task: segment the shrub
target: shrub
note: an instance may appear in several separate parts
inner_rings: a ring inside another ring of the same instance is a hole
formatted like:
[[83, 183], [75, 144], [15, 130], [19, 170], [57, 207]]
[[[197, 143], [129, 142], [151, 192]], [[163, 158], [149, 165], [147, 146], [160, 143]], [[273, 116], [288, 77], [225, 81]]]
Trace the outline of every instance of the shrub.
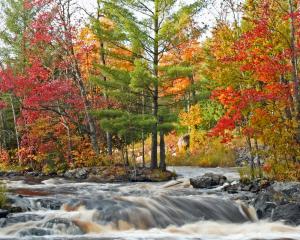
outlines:
[[2, 182], [0, 182], [0, 208], [3, 208], [5, 206], [7, 199], [6, 193], [7, 191], [5, 184]]
[[226, 145], [220, 143], [219, 139], [206, 139], [207, 142], [206, 145], [201, 148], [194, 149], [192, 152], [184, 152], [180, 153], [175, 156], [167, 155], [167, 161], [168, 165], [181, 166], [189, 166], [212, 167], [231, 167], [235, 166], [235, 152], [230, 146]]

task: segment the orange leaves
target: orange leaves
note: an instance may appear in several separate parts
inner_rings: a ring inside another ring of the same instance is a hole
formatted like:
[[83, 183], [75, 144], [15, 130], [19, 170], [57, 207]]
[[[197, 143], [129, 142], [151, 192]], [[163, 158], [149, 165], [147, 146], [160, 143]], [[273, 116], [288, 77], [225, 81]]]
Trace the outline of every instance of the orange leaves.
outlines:
[[7, 164], [9, 164], [10, 158], [9, 154], [6, 150], [2, 149], [0, 149], [0, 163]]
[[179, 114], [180, 122], [181, 125], [183, 126], [190, 127], [194, 127], [200, 125], [202, 121], [201, 115], [202, 115], [201, 109], [199, 105], [193, 105], [195, 106], [191, 106], [190, 110], [188, 112], [184, 112], [184, 111]]
[[179, 95], [179, 96], [184, 93], [186, 89], [190, 86], [190, 79], [188, 78], [176, 78], [178, 79], [170, 80], [170, 83], [164, 85], [163, 89], [164, 89], [162, 94], [160, 95]]

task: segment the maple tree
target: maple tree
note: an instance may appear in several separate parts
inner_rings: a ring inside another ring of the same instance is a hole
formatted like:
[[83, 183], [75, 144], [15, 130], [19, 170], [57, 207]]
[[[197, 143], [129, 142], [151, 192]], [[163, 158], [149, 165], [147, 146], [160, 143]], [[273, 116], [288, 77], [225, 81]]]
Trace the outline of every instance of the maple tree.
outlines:
[[[1, 2], [5, 31], [1, 31], [0, 38], [3, 43], [0, 53], [0, 143], [1, 161], [7, 164], [16, 163], [49, 172], [56, 169], [63, 170], [69, 167], [84, 166], [111, 163], [121, 149], [124, 165], [130, 165], [128, 153], [130, 147], [134, 153], [135, 144], [141, 143], [144, 166], [146, 162], [147, 138], [151, 137], [151, 154], [150, 167], [166, 170], [166, 157], [176, 134], [189, 134], [191, 138], [191, 158], [196, 157], [201, 148], [206, 151], [208, 138], [222, 151], [236, 144], [234, 139], [241, 139], [250, 152], [251, 177], [255, 177], [257, 167], [260, 176], [265, 174], [282, 179], [292, 176], [298, 179], [300, 132], [300, 104], [299, 81], [300, 18], [299, 1], [270, 0], [246, 1], [242, 4], [224, 0], [223, 9], [211, 33], [202, 41], [201, 37], [205, 29], [198, 23], [196, 14], [205, 7], [207, 1], [194, 1], [178, 6], [179, 1], [114, 1], [98, 1], [93, 13], [88, 13], [88, 18], [85, 22], [75, 14], [77, 10], [74, 0], [8, 0]], [[228, 10], [234, 17], [226, 18]], [[220, 139], [224, 147], [215, 144]]]
[[[222, 104], [225, 112], [216, 125], [209, 133], [214, 136], [222, 136], [224, 142], [231, 141], [233, 137], [242, 134], [246, 139], [251, 154], [251, 161], [252, 175], [254, 171], [254, 155], [265, 154], [264, 159], [271, 159], [273, 168], [281, 162], [297, 163], [297, 142], [298, 114], [296, 109], [298, 96], [294, 86], [295, 82], [293, 61], [293, 49], [282, 40], [278, 33], [285, 34], [286, 39], [290, 39], [288, 34], [294, 34], [284, 32], [283, 27], [288, 31], [292, 16], [278, 10], [278, 5], [271, 1], [260, 1], [254, 7], [250, 1], [246, 5], [245, 19], [243, 25], [237, 29], [225, 24], [221, 28], [217, 29], [214, 37], [220, 36], [224, 30], [231, 32], [232, 38], [222, 35], [224, 40], [214, 43], [214, 39], [209, 43], [216, 62], [207, 66], [214, 71], [218, 68], [218, 73], [205, 71], [211, 78], [217, 81], [219, 86], [212, 93], [212, 98]], [[262, 153], [257, 145], [259, 140], [272, 148]], [[286, 19], [285, 25], [273, 25], [276, 18]], [[221, 74], [237, 74], [230, 77], [230, 81]], [[285, 141], [285, 146], [279, 142], [274, 142], [275, 138]], [[285, 154], [288, 148], [290, 155]], [[261, 163], [257, 162], [259, 169]], [[278, 133], [273, 130], [278, 128]], [[225, 53], [224, 48], [229, 49]]]

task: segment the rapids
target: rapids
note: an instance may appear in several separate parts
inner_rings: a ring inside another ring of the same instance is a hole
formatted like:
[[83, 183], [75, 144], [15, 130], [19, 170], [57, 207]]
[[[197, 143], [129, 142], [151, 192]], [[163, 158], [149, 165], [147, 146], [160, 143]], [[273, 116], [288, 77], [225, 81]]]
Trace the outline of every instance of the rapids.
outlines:
[[0, 219], [0, 239], [56, 240], [125, 239], [199, 239], [203, 240], [218, 239], [222, 240], [249, 239], [300, 239], [300, 227], [287, 226], [280, 222], [258, 221], [254, 209], [241, 203], [230, 200], [229, 196], [217, 189], [203, 190], [190, 188], [188, 178], [209, 172], [222, 173], [230, 179], [237, 179], [238, 175], [235, 169], [205, 169], [186, 167], [171, 168], [169, 170], [174, 170], [181, 175], [178, 180], [171, 181], [167, 183], [127, 183], [105, 184], [82, 182], [74, 182], [55, 178], [37, 182], [30, 179], [23, 179], [7, 180], [7, 185], [10, 192], [9, 199], [17, 206], [22, 208], [25, 212], [13, 214], [8, 219]]

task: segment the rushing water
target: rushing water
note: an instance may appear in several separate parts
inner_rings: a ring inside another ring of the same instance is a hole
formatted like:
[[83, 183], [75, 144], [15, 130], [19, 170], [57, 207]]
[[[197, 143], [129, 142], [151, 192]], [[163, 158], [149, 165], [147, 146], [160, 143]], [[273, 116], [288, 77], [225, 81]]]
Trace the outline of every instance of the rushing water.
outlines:
[[200, 190], [192, 189], [189, 185], [188, 178], [210, 172], [222, 173], [230, 179], [237, 179], [238, 175], [235, 169], [205, 169], [186, 167], [169, 168], [174, 170], [181, 175], [181, 180], [164, 183], [134, 183], [104, 184], [66, 181], [62, 179], [50, 179], [39, 182], [34, 182], [29, 180], [7, 181], [8, 187], [11, 192], [11, 198], [15, 205], [23, 208], [27, 211], [10, 216], [7, 220], [0, 219], [0, 239], [26, 239], [30, 240], [41, 239], [57, 240], [66, 239], [72, 240], [109, 239], [198, 239], [206, 240], [211, 239], [229, 240], [242, 239], [300, 239], [300, 228], [287, 226], [279, 222], [273, 223], [266, 221], [257, 221], [256, 216], [253, 209], [229, 199], [227, 195], [216, 189], [210, 190]]

